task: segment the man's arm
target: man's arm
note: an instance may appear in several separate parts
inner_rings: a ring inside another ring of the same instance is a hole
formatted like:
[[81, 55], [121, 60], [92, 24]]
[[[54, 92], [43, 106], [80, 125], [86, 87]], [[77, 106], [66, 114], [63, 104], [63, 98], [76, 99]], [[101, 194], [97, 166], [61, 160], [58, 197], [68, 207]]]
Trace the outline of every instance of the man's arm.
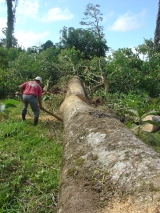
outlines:
[[19, 87], [19, 89], [21, 93], [22, 95], [24, 90], [21, 84]]

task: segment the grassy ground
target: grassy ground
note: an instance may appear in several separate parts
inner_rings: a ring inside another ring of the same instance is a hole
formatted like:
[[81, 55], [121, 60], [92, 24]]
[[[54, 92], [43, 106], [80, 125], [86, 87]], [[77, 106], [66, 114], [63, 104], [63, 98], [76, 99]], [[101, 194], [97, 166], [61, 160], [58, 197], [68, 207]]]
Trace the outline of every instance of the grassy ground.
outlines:
[[159, 155], [160, 157], [160, 131], [150, 134], [154, 137], [154, 140], [153, 140], [145, 134], [141, 134], [140, 137], [141, 140], [149, 146], [153, 148]]
[[24, 122], [21, 121], [21, 109], [22, 105], [20, 101], [16, 108], [11, 108], [10, 110], [8, 119], [3, 119], [0, 123], [0, 213], [19, 213], [24, 212], [31, 213], [50, 212], [54, 213], [56, 208], [59, 185], [59, 180], [62, 151], [62, 146], [63, 124], [57, 121], [53, 117], [49, 117], [42, 112], [40, 118], [38, 126], [34, 127], [33, 124], [33, 115], [27, 117], [28, 119]]

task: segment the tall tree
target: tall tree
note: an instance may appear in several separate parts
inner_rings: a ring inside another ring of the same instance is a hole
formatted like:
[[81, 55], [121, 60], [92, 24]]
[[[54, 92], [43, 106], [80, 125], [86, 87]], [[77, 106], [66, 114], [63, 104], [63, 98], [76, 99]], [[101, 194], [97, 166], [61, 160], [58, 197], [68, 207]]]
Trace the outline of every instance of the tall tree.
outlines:
[[[14, 29], [15, 15], [16, 9], [18, 2], [18, 0], [10, 0], [6, 0], [7, 6], [7, 23], [6, 38], [6, 46], [7, 48], [11, 48], [13, 45], [13, 37]], [[15, 3], [15, 4], [14, 6], [12, 2], [14, 1]]]
[[160, 37], [160, 0], [159, 0], [158, 7], [158, 14], [157, 15], [156, 26], [154, 38], [154, 45], [156, 51], [159, 45]]
[[[81, 21], [80, 24], [83, 25], [91, 26], [87, 29], [95, 33], [96, 36], [100, 39], [104, 37], [103, 28], [104, 27], [99, 25], [99, 24], [102, 20], [103, 21], [102, 15], [103, 15], [98, 8], [101, 6], [97, 5], [93, 5], [92, 3], [88, 3], [90, 4], [87, 4], [86, 11], [84, 12], [85, 18], [82, 18], [83, 20], [90, 20], [87, 22], [88, 21]], [[91, 20], [88, 19], [93, 19]]]
[[[1, 46], [6, 47], [7, 46], [7, 28], [5, 27], [6, 28], [2, 28], [2, 32], [5, 36], [6, 38], [3, 38], [0, 40]], [[16, 38], [12, 35], [12, 47], [18, 47], [18, 42]]]
[[72, 27], [69, 28], [65, 27], [61, 31], [61, 43], [63, 46], [63, 48], [70, 48], [75, 47], [76, 50], [79, 50], [84, 53], [84, 57], [87, 59], [91, 57], [96, 56], [100, 57], [101, 56], [105, 56], [106, 51], [108, 50], [108, 46], [106, 44], [106, 40], [102, 38], [103, 39], [99, 39], [92, 31], [81, 29], [75, 29]]
[[51, 40], [47, 40], [46, 42], [41, 45], [40, 50], [41, 51], [45, 50], [51, 47], [53, 47], [53, 42]]

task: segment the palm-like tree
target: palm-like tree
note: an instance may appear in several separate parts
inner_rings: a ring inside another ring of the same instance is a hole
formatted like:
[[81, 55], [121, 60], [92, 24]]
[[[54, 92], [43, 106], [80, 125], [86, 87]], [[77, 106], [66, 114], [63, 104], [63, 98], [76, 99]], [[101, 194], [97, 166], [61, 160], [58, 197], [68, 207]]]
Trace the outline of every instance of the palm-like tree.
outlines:
[[156, 51], [159, 45], [160, 39], [160, 0], [159, 0], [158, 9], [157, 19], [156, 22], [156, 26], [154, 38], [154, 45]]
[[[16, 9], [18, 2], [18, 0], [6, 0], [7, 6], [7, 23], [6, 38], [6, 46], [7, 48], [11, 48], [13, 45], [13, 35], [14, 31], [15, 15]], [[14, 7], [13, 6], [13, 1], [15, 2]]]

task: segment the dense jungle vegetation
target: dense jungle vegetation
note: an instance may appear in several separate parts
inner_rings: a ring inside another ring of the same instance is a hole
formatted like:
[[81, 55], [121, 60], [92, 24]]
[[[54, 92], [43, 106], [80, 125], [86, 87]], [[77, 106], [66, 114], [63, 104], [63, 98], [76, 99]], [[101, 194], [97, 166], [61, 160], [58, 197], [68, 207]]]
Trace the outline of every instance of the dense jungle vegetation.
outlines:
[[[135, 128], [139, 130], [135, 132], [146, 143], [151, 146], [160, 154], [160, 131], [150, 134], [143, 132], [140, 128], [143, 124], [143, 117], [148, 114], [160, 115], [160, 48], [155, 47], [155, 43], [152, 38], [145, 38], [144, 43], [134, 48], [123, 48], [112, 51], [112, 47], [109, 47], [103, 33], [103, 27], [99, 25], [102, 18], [98, 7], [100, 6], [89, 4], [85, 15], [97, 20], [97, 25], [93, 26], [91, 21], [88, 29], [77, 29], [64, 27], [61, 31], [60, 43], [55, 43], [48, 41], [39, 46], [30, 47], [26, 50], [20, 47], [17, 43], [13, 35], [9, 38], [9, 26], [4, 32], [6, 38], [1, 40], [0, 47], [0, 100], [1, 104], [0, 113], [0, 176], [1, 183], [0, 206], [0, 212], [4, 213], [23, 212], [53, 212], [57, 205], [58, 187], [58, 181], [61, 164], [63, 125], [57, 122], [42, 120], [34, 129], [30, 120], [25, 123], [21, 122], [21, 116], [20, 118], [22, 104], [15, 94], [19, 85], [26, 81], [34, 79], [35, 75], [43, 77], [43, 89], [48, 81], [50, 82], [48, 89], [50, 92], [55, 84], [60, 88], [66, 87], [68, 80], [74, 76], [79, 76], [85, 84], [86, 90], [90, 99], [98, 96], [102, 99], [104, 108], [107, 107], [116, 112], [117, 116], [121, 117], [127, 128]], [[44, 106], [53, 109], [58, 112], [58, 108], [65, 94], [53, 94], [51, 95], [44, 95]], [[96, 16], [91, 17], [91, 13], [88, 13], [94, 9], [97, 11]], [[124, 116], [130, 113], [129, 119]], [[86, 22], [81, 22], [82, 25], [86, 25]]]

